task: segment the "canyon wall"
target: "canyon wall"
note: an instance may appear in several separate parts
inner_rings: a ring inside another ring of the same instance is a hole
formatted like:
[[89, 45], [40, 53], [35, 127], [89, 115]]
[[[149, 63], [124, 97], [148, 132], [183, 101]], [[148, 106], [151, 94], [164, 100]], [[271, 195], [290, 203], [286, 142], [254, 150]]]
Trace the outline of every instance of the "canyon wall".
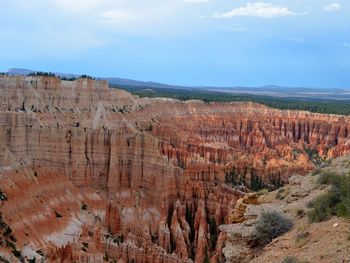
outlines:
[[245, 192], [260, 187], [275, 188], [287, 181], [290, 175], [296, 173], [303, 174], [328, 159], [349, 153], [350, 149], [348, 130], [350, 126], [350, 119], [341, 116], [316, 114], [298, 111], [282, 111], [251, 103], [206, 103], [198, 101], [181, 102], [169, 99], [141, 99], [121, 90], [109, 88], [106, 82], [87, 79], [65, 81], [52, 77], [20, 77], [0, 76], [0, 210], [3, 229], [0, 233], [0, 255], [10, 261], [35, 258], [50, 262], [98, 262], [118, 260], [122, 262], [209, 262], [225, 262], [221, 252], [225, 238], [219, 233], [218, 225], [228, 222], [229, 211]]

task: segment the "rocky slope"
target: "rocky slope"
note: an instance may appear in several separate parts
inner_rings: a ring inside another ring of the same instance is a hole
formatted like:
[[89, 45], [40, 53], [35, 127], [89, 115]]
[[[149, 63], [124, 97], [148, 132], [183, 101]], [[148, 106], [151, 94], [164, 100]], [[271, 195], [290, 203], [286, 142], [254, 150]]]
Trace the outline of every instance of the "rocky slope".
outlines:
[[[329, 173], [348, 174], [350, 170], [349, 162], [350, 158], [348, 156], [338, 158], [333, 160], [331, 165], [322, 169], [317, 173], [311, 173], [306, 176], [294, 175], [289, 178], [289, 183], [279, 190], [264, 194], [258, 197], [258, 195], [249, 195], [239, 200], [233, 209], [231, 218], [233, 223], [220, 226], [222, 233], [227, 236], [226, 242], [223, 252], [227, 262], [233, 263], [237, 262], [242, 263], [246, 262], [255, 263], [263, 262], [280, 263], [287, 257], [294, 257], [300, 262], [316, 262], [325, 263], [332, 262], [339, 263], [350, 261], [350, 224], [347, 220], [335, 217], [335, 216], [323, 222], [310, 223], [306, 215], [311, 208], [307, 206], [312, 200], [328, 191], [324, 186], [317, 183], [321, 173]], [[269, 211], [276, 211], [283, 214], [287, 217], [292, 220], [294, 226], [291, 231], [275, 239], [264, 248], [257, 247], [254, 242], [256, 238], [255, 225], [259, 219], [262, 213]], [[239, 221], [233, 220], [241, 217]]]
[[48, 261], [102, 262], [109, 260], [121, 260], [125, 262], [202, 262], [210, 259], [214, 262], [225, 261], [221, 252], [225, 238], [224, 234], [219, 234], [218, 225], [229, 222], [229, 211], [248, 188], [277, 187], [286, 182], [293, 173], [303, 174], [314, 168], [314, 163], [349, 153], [350, 149], [348, 132], [350, 119], [339, 116], [275, 110], [261, 105], [250, 103], [209, 104], [197, 101], [182, 102], [168, 99], [141, 99], [121, 90], [108, 88], [107, 82], [82, 79], [75, 81], [64, 81], [51, 77], [18, 77], [0, 76], [0, 190], [4, 197], [0, 202], [1, 217], [5, 228], [11, 229], [11, 234], [2, 230], [0, 255], [11, 262], [22, 258], [42, 258]]

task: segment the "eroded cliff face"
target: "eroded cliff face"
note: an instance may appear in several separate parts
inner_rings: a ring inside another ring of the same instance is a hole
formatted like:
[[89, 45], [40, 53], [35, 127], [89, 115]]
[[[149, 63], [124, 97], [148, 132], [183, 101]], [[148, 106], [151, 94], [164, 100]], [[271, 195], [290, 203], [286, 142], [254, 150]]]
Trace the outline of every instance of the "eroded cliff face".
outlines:
[[122, 262], [206, 262], [210, 259], [214, 262], [224, 261], [221, 251], [226, 237], [219, 233], [218, 225], [228, 223], [230, 210], [249, 188], [260, 187], [275, 187], [286, 181], [292, 173], [304, 174], [315, 166], [313, 162], [346, 154], [350, 151], [348, 131], [350, 119], [338, 116], [274, 110], [254, 103], [208, 104], [197, 101], [182, 102], [168, 99], [141, 99], [121, 90], [108, 88], [107, 82], [82, 79], [75, 81], [63, 81], [50, 77], [16, 77], [0, 76], [0, 207], [2, 224], [12, 230], [0, 232], [0, 255], [11, 262], [26, 257], [44, 258], [47, 262], [98, 262], [118, 260]]

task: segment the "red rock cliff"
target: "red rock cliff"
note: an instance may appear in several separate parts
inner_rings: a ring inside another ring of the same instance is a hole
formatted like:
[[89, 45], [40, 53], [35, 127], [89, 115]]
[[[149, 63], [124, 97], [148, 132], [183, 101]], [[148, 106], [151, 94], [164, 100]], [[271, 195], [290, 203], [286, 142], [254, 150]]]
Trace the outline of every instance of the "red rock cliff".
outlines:
[[109, 89], [106, 82], [83, 79], [75, 81], [64, 81], [49, 77], [16, 77], [0, 76], [0, 202], [1, 220], [5, 230], [0, 233], [0, 255], [12, 261], [35, 257], [54, 262], [98, 262], [118, 260], [123, 262], [201, 262], [212, 257], [215, 262], [222, 260], [221, 250], [224, 240], [216, 228], [219, 224], [227, 222], [229, 209], [243, 193], [231, 187], [241, 182], [248, 187], [258, 184], [273, 187], [284, 182], [293, 173], [304, 173], [314, 167], [313, 162], [346, 154], [350, 151], [348, 131], [350, 120], [341, 116], [314, 114], [297, 111], [282, 111], [251, 103], [205, 103], [197, 101], [182, 102], [168, 99], [140, 99], [119, 89]]

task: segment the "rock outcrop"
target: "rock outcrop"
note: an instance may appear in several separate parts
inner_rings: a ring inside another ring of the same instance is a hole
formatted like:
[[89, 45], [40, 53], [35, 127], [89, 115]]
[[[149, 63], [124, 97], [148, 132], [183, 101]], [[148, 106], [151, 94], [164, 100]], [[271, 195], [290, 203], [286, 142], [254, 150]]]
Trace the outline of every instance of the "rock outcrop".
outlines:
[[227, 235], [226, 246], [222, 249], [226, 262], [235, 263], [248, 263], [259, 253], [260, 248], [257, 244], [257, 239], [255, 231], [255, 227], [263, 212], [275, 212], [282, 213], [281, 209], [270, 204], [259, 203], [256, 196], [248, 195], [248, 197], [244, 197], [238, 200], [232, 215], [233, 220], [231, 224], [221, 225], [219, 230]]
[[12, 261], [23, 256], [30, 258], [44, 258], [48, 261], [102, 262], [108, 260], [121, 260], [120, 262], [202, 262], [211, 259], [215, 262], [222, 260], [221, 250], [225, 242], [225, 236], [219, 232], [218, 225], [229, 222], [229, 211], [244, 194], [241, 190], [258, 187], [274, 188], [286, 182], [292, 173], [303, 174], [314, 168], [314, 162], [350, 153], [349, 134], [350, 120], [341, 116], [316, 114], [305, 112], [275, 110], [255, 103], [206, 103], [198, 101], [183, 102], [167, 99], [141, 99], [119, 89], [109, 89], [107, 82], [87, 79], [72, 81], [63, 81], [53, 77], [20, 77], [0, 76], [0, 190], [7, 198], [1, 201], [0, 209], [3, 221], [10, 227], [16, 240], [12, 245], [1, 244], [0, 255]]
[[[307, 215], [312, 209], [308, 204], [314, 200], [327, 192], [330, 189], [319, 183], [320, 175], [334, 173], [339, 174], [349, 174], [350, 170], [349, 161], [349, 156], [334, 159], [330, 165], [305, 176], [295, 175], [289, 178], [289, 183], [279, 190], [264, 193], [258, 197], [257, 203], [255, 198], [250, 203], [251, 198], [247, 197], [239, 199], [232, 213], [234, 215], [243, 214], [241, 222], [234, 221], [230, 224], [220, 225], [222, 235], [226, 235], [226, 245], [222, 250], [226, 261], [231, 263], [238, 262], [246, 262], [255, 263], [266, 262], [277, 263], [284, 262], [288, 257], [300, 262], [320, 262], [324, 263], [333, 262], [347, 262], [349, 259], [349, 245], [348, 240], [350, 224], [348, 220], [334, 216], [323, 222], [315, 222], [311, 223]], [[258, 236], [255, 227], [258, 220], [262, 212], [275, 211], [290, 219], [294, 226], [286, 233], [272, 240], [272, 242], [264, 246], [258, 246], [256, 241]], [[247, 205], [239, 205], [243, 203]]]

